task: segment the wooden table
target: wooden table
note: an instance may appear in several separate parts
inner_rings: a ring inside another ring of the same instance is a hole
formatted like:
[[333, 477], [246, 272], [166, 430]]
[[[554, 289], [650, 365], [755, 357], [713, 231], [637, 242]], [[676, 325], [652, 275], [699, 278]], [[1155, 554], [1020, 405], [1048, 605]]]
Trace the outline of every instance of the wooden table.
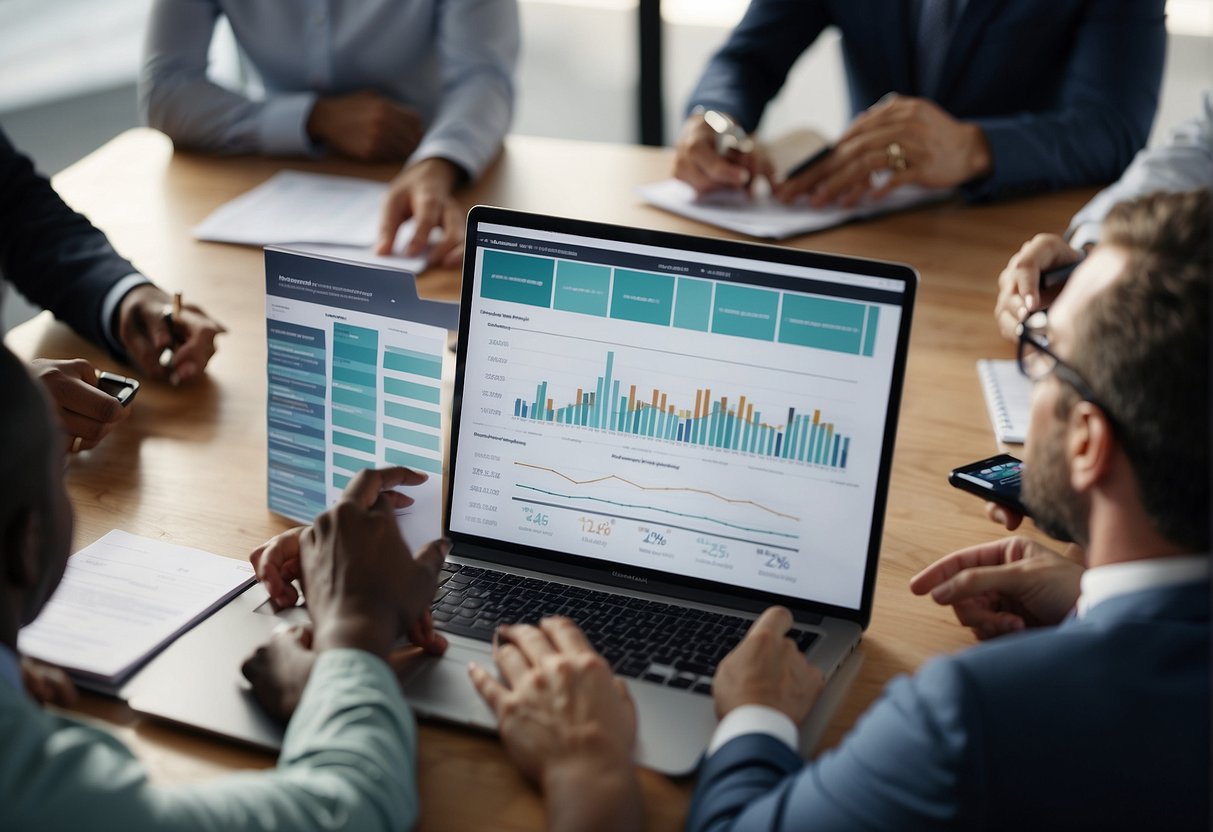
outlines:
[[[266, 509], [264, 276], [261, 252], [253, 248], [195, 242], [188, 230], [215, 208], [285, 167], [388, 179], [393, 168], [341, 162], [207, 157], [174, 152], [168, 139], [148, 129], [123, 134], [58, 176], [54, 183], [66, 200], [107, 232], [117, 248], [168, 291], [180, 290], [229, 327], [204, 382], [179, 390], [146, 383], [129, 421], [95, 450], [72, 459], [67, 481], [77, 514], [75, 547], [83, 547], [114, 527], [239, 558], [289, 524]], [[991, 453], [995, 446], [973, 365], [976, 358], [1012, 355], [1012, 346], [998, 338], [992, 316], [997, 272], [1021, 243], [1039, 230], [1061, 230], [1091, 192], [1072, 191], [1002, 204], [969, 206], [954, 202], [799, 238], [793, 246], [911, 263], [922, 273], [871, 628], [862, 643], [866, 659], [859, 677], [826, 733], [825, 745], [836, 744], [895, 674], [912, 671], [930, 656], [973, 643], [947, 610], [908, 593], [908, 577], [945, 552], [998, 536], [976, 500], [946, 485], [949, 468]], [[633, 186], [667, 176], [673, 162], [666, 150], [512, 136], [503, 156], [464, 201], [700, 234], [723, 232], [640, 205]], [[532, 829], [542, 827], [542, 804], [518, 777], [494, 738], [436, 724], [422, 724], [420, 735], [421, 829]], [[191, 782], [236, 769], [267, 767], [271, 757], [138, 718], [118, 702], [87, 696], [81, 708], [135, 749], [159, 782]], [[85, 357], [102, 369], [113, 361], [44, 314], [10, 332], [7, 343], [24, 357]], [[647, 771], [642, 775], [650, 828], [680, 829], [692, 786]], [[460, 274], [441, 270], [420, 278], [421, 291], [430, 297], [456, 297]]]

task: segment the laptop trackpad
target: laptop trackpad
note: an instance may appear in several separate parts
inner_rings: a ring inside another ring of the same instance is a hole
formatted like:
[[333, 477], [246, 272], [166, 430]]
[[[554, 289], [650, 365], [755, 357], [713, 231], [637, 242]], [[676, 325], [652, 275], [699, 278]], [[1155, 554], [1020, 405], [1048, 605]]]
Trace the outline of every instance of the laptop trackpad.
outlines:
[[421, 659], [402, 680], [401, 688], [405, 698], [419, 716], [433, 718], [490, 731], [496, 731], [496, 719], [472, 686], [467, 670], [468, 662], [476, 662], [490, 671], [494, 670], [490, 645], [472, 645], [453, 641], [441, 659]]

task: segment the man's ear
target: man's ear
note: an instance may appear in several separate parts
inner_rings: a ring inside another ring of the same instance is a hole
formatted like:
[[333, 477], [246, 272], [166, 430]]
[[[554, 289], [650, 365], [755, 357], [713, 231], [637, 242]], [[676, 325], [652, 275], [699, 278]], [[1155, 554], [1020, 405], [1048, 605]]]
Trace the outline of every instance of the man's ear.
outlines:
[[1078, 401], [1071, 410], [1067, 426], [1066, 452], [1069, 463], [1071, 486], [1076, 493], [1084, 494], [1106, 477], [1110, 470], [1115, 448], [1115, 438], [1108, 418], [1101, 408], [1087, 401]]
[[9, 515], [3, 529], [3, 549], [1, 553], [4, 580], [9, 586], [20, 589], [30, 589], [37, 586], [41, 573], [45, 566], [41, 561], [43, 523], [38, 513], [28, 506], [21, 506]]

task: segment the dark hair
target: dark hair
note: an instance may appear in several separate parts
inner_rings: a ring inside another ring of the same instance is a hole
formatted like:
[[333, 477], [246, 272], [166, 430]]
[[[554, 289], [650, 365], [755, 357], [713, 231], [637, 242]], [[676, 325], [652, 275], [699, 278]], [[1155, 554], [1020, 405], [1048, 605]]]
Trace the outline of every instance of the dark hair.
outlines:
[[1124, 249], [1129, 256], [1123, 273], [1092, 301], [1077, 321], [1073, 361], [1108, 409], [1136, 477], [1143, 505], [1158, 534], [1197, 553], [1209, 550], [1210, 468], [1210, 332], [1210, 280], [1213, 263], [1213, 190], [1175, 194], [1156, 194], [1115, 206], [1103, 223], [1102, 243]]

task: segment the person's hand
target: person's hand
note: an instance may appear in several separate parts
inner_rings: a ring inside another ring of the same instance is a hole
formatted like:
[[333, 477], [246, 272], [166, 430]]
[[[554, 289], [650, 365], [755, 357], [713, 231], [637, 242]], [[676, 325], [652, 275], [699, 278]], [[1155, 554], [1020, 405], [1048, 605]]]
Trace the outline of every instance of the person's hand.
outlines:
[[119, 339], [133, 362], [145, 376], [176, 384], [200, 377], [216, 349], [215, 338], [227, 329], [194, 304], [183, 304], [181, 316], [172, 322], [179, 343], [173, 350], [171, 363], [166, 367], [161, 365], [159, 359], [165, 349], [173, 346], [173, 334], [164, 318], [165, 312], [172, 309], [172, 298], [154, 284], [143, 284], [134, 288], [124, 296], [119, 307]]
[[772, 164], [763, 149], [757, 145], [750, 153], [742, 154], [731, 152], [724, 156], [717, 152], [717, 134], [700, 115], [692, 115], [685, 123], [676, 146], [674, 176], [692, 186], [699, 195], [722, 189], [749, 187], [759, 176], [770, 178], [773, 173]]
[[794, 642], [785, 636], [794, 623], [791, 613], [784, 607], [776, 606], [767, 609], [752, 625], [744, 638], [719, 664], [713, 684], [713, 695], [717, 714], [720, 719], [733, 710], [744, 705], [759, 705], [773, 708], [787, 715], [798, 725], [803, 722], [824, 686], [824, 678], [819, 668], [809, 662]]
[[1001, 525], [1008, 531], [1016, 531], [1026, 517], [1016, 510], [997, 502], [987, 501], [985, 505], [986, 515], [991, 521]]
[[274, 632], [269, 641], [259, 647], [242, 664], [241, 671], [251, 684], [255, 697], [270, 715], [285, 722], [291, 717], [301, 698], [317, 655], [313, 648], [313, 631], [310, 625], [298, 624]]
[[399, 634], [406, 632], [414, 643], [440, 654], [446, 647], [446, 640], [434, 631], [428, 610], [435, 593], [438, 573], [450, 544], [445, 540], [431, 542], [415, 558], [402, 538], [394, 512], [412, 501], [391, 489], [403, 485], [417, 485], [427, 480], [426, 474], [398, 467], [377, 470], [366, 469], [353, 476], [337, 505], [319, 515], [298, 537], [301, 574], [307, 606], [315, 628], [314, 644], [317, 651], [335, 647], [354, 647], [385, 657]]
[[249, 556], [258, 580], [262, 583], [273, 604], [280, 609], [295, 606], [299, 600], [299, 594], [293, 582], [303, 578], [300, 557], [300, 536], [309, 527], [299, 526], [280, 533], [259, 546]]
[[306, 130], [312, 140], [341, 155], [361, 161], [374, 162], [403, 161], [409, 157], [419, 144], [424, 132], [424, 125], [418, 112], [374, 91], [364, 90], [340, 96], [321, 97], [316, 100], [306, 123]]
[[69, 708], [75, 705], [78, 700], [78, 693], [69, 676], [61, 669], [22, 655], [20, 662], [23, 684], [29, 695], [40, 704]]
[[960, 550], [940, 559], [913, 577], [910, 583], [911, 591], [918, 596], [930, 593], [935, 603], [952, 606], [959, 622], [972, 630], [978, 639], [984, 640], [1031, 627], [1057, 625], [1073, 609], [1078, 599], [1083, 566], [1027, 538], [1013, 537]]
[[95, 369], [84, 359], [63, 360], [35, 359], [30, 362], [32, 372], [43, 385], [50, 397], [65, 434], [66, 449], [74, 452], [93, 448], [120, 423], [130, 416], [130, 409], [121, 405], [117, 399], [97, 387], [97, 374]]
[[[787, 203], [807, 192], [812, 206], [819, 207], [835, 202], [849, 208], [870, 192], [877, 200], [900, 185], [915, 184], [931, 187], [955, 187], [991, 171], [991, 153], [984, 133], [978, 126], [956, 120], [930, 100], [892, 94], [857, 116], [826, 157], [801, 174], [779, 184], [774, 191], [775, 197]], [[871, 175], [880, 170], [890, 170], [889, 179], [873, 190]], [[900, 148], [903, 169], [895, 171], [894, 143]]]
[[463, 252], [465, 213], [452, 193], [464, 174], [453, 162], [436, 157], [422, 160], [405, 168], [393, 181], [384, 205], [377, 251], [379, 255], [391, 255], [399, 227], [410, 218], [416, 218], [416, 226], [412, 239], [405, 245], [404, 256], [417, 256], [429, 245], [432, 232], [437, 228], [442, 232], [427, 255], [430, 264], [452, 267], [459, 265]]
[[637, 728], [635, 707], [622, 680], [613, 677], [609, 666], [591, 646], [574, 623], [564, 618], [544, 618], [537, 627], [522, 625], [499, 628], [493, 654], [505, 684], [476, 663], [468, 667], [473, 684], [497, 718], [500, 735], [507, 751], [526, 779], [538, 786], [545, 795], [549, 829], [628, 829], [641, 827], [640, 796], [632, 761]]
[[[1060, 236], [1052, 234], [1039, 234], [1023, 244], [1019, 250], [1010, 260], [998, 277], [999, 291], [994, 313], [1000, 333], [1009, 340], [1015, 341], [1017, 326], [1028, 314], [1048, 305], [1052, 301], [1052, 296], [1042, 296], [1040, 288], [1041, 275], [1043, 271], [1072, 263], [1080, 259], [1081, 253], [1073, 249]], [[1059, 289], [1050, 294], [1055, 295]]]

